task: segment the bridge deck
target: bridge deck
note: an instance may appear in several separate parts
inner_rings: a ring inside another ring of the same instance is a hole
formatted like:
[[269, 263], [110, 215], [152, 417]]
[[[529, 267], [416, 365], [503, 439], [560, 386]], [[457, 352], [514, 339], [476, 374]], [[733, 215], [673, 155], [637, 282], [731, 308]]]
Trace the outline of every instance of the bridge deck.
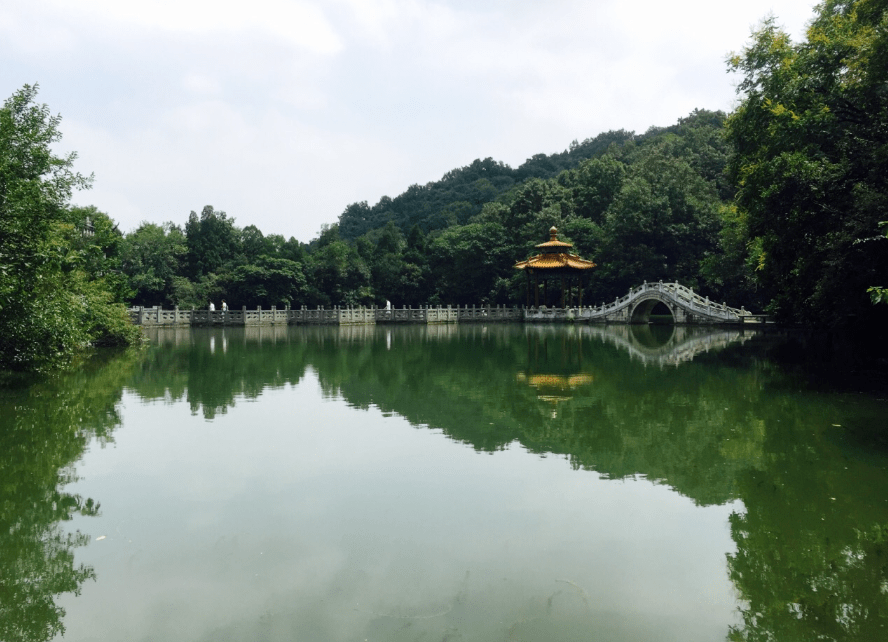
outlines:
[[421, 306], [417, 308], [406, 307], [398, 309], [351, 307], [283, 309], [272, 308], [266, 311], [261, 308], [221, 311], [150, 308], [134, 308], [129, 311], [133, 323], [146, 326], [240, 326], [263, 325], [361, 325], [391, 323], [412, 323], [423, 324], [489, 322], [578, 322], [601, 323], [646, 323], [656, 302], [668, 306], [676, 324], [698, 325], [767, 323], [767, 317], [711, 301], [694, 293], [691, 289], [676, 283], [645, 283], [612, 302], [598, 306], [566, 308], [533, 308], [497, 306]]

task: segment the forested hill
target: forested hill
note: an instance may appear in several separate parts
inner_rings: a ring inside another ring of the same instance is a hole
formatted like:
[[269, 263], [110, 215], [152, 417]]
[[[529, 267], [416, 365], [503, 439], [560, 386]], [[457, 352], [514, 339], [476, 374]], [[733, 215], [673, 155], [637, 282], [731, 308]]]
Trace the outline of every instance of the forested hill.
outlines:
[[[370, 206], [364, 201], [348, 205], [339, 218], [339, 234], [345, 240], [353, 240], [392, 221], [405, 233], [417, 224], [426, 233], [451, 226], [464, 224], [471, 218], [480, 213], [484, 203], [496, 200], [515, 186], [530, 178], [548, 179], [553, 178], [563, 171], [577, 167], [581, 161], [602, 156], [612, 144], [619, 147], [630, 141], [640, 141], [664, 130], [653, 128], [640, 137], [626, 130], [609, 131], [587, 139], [580, 143], [574, 140], [566, 151], [549, 155], [535, 154], [516, 169], [489, 157], [483, 160], [476, 159], [469, 165], [449, 171], [440, 180], [421, 185], [415, 184], [393, 199], [385, 195], [377, 204]], [[697, 116], [722, 121], [725, 115], [701, 111]]]
[[622, 145], [635, 138], [633, 132], [618, 130], [600, 134], [581, 143], [573, 142], [568, 150], [550, 155], [536, 154], [516, 169], [489, 157], [483, 160], [477, 159], [467, 166], [448, 171], [440, 180], [422, 186], [415, 184], [394, 198], [384, 197], [372, 207], [365, 201], [349, 205], [339, 218], [339, 231], [342, 238], [352, 240], [374, 229], [381, 228], [391, 220], [405, 233], [416, 224], [425, 232], [465, 223], [472, 217], [479, 214], [484, 203], [495, 200], [514, 186], [529, 178], [550, 179], [565, 170], [574, 168], [583, 160], [600, 156], [611, 144]]

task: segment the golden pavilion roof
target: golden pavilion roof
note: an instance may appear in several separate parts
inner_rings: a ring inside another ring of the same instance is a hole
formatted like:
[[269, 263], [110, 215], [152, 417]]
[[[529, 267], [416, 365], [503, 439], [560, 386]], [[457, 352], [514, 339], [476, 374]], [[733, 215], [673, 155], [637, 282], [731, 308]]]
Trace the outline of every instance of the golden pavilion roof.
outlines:
[[542, 253], [516, 263], [513, 267], [520, 270], [529, 269], [557, 269], [584, 270], [596, 267], [595, 263], [567, 251], [574, 245], [557, 240], [557, 229], [553, 226], [550, 230], [550, 241], [536, 245], [536, 247], [542, 249]]

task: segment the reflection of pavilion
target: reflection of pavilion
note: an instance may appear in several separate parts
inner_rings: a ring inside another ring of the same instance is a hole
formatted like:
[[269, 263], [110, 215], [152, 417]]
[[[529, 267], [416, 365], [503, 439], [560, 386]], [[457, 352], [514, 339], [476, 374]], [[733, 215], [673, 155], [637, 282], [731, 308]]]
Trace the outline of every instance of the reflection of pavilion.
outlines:
[[553, 280], [560, 284], [560, 308], [571, 306], [583, 306], [583, 275], [597, 265], [593, 262], [582, 258], [568, 251], [572, 244], [557, 240], [557, 228], [553, 227], [549, 229], [550, 241], [535, 246], [541, 249], [542, 253], [516, 263], [513, 268], [524, 271], [527, 277], [527, 306], [531, 306], [531, 298], [535, 307], [540, 307], [540, 280], [543, 284], [543, 305], [549, 305], [549, 282]]
[[529, 374], [525, 372], [519, 372], [516, 377], [518, 382], [527, 384], [536, 389], [538, 398], [552, 405], [552, 417], [557, 416], [557, 405], [562, 402], [570, 400], [578, 389], [592, 384], [594, 380], [593, 375], [586, 373], [580, 373], [572, 375], [544, 374]]
[[537, 390], [537, 398], [551, 405], [553, 419], [557, 414], [557, 405], [572, 398], [577, 391], [593, 383], [594, 378], [591, 373], [584, 371], [581, 338], [574, 333], [559, 332], [555, 333], [532, 331], [527, 333], [528, 365], [526, 370], [518, 372], [516, 376], [517, 381], [530, 386]]

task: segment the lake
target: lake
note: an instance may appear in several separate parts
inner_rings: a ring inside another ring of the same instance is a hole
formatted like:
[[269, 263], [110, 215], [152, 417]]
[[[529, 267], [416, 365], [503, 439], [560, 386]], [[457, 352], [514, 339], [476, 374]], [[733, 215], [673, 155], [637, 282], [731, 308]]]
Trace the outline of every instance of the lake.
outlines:
[[806, 345], [793, 335], [724, 329], [659, 326], [536, 326], [514, 325], [303, 327], [153, 330], [148, 351], [99, 355], [74, 372], [32, 386], [0, 391], [0, 640], [240, 641], [501, 640], [543, 641], [888, 640], [888, 458], [885, 443], [886, 396], [877, 387], [832, 380], [798, 365]]

